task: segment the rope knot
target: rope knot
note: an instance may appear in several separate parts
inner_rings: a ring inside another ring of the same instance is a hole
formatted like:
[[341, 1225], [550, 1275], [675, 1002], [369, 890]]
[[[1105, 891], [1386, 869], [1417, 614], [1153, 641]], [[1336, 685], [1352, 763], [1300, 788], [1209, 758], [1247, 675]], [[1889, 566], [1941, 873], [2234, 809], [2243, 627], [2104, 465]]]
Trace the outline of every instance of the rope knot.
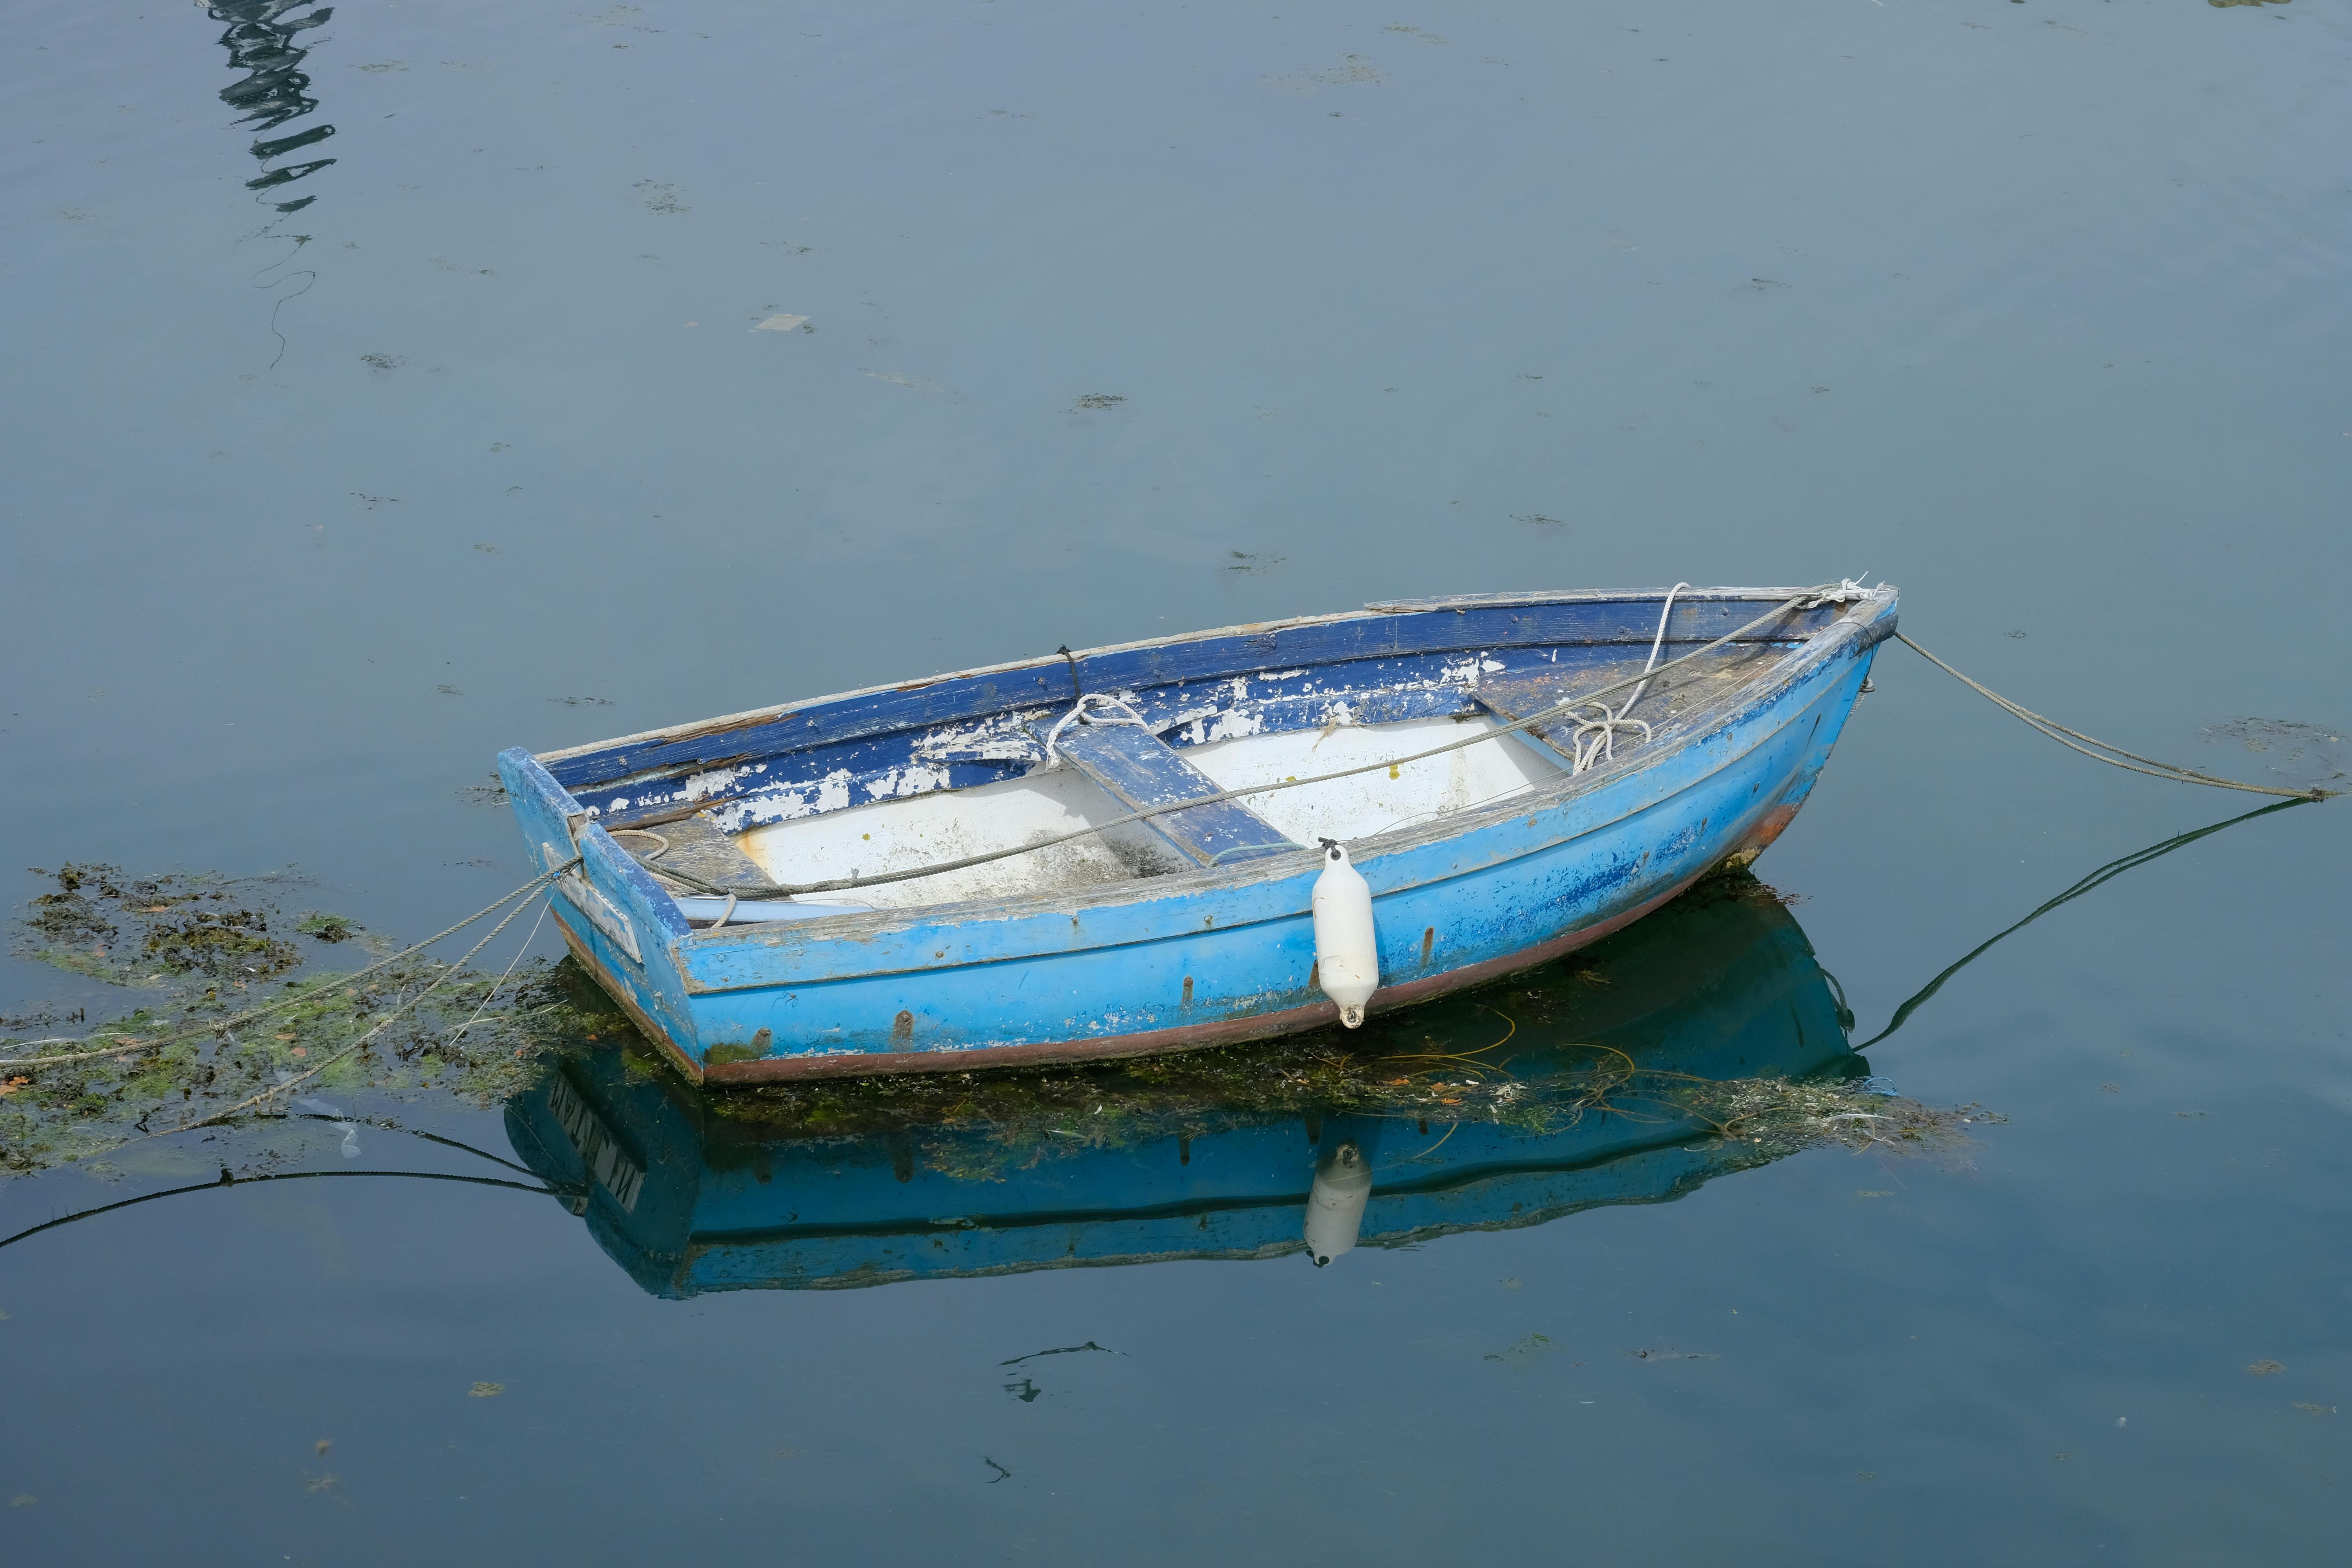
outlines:
[[[1100, 722], [1131, 724], [1150, 731], [1150, 726], [1132, 705], [1122, 698], [1106, 693], [1083, 693], [1071, 709], [1058, 720], [1048, 733], [1045, 742], [1046, 764], [1048, 768], [1059, 765], [1057, 741], [1070, 724]], [[1105, 719], [1089, 719], [1086, 717], [1088, 708], [1095, 705], [1121, 710]]]

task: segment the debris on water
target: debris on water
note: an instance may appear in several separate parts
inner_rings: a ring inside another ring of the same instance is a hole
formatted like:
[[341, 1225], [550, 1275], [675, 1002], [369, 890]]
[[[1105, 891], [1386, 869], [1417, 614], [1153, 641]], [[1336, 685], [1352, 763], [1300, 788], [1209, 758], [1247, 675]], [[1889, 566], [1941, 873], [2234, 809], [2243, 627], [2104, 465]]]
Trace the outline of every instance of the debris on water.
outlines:
[[1386, 74], [1362, 54], [1344, 54], [1337, 65], [1319, 70], [1303, 70], [1266, 77], [1266, 82], [1278, 89], [1301, 94], [1311, 93], [1324, 85], [1381, 85], [1388, 79]]
[[634, 186], [647, 210], [663, 215], [683, 215], [692, 210], [684, 204], [678, 189], [675, 184], [649, 180], [636, 182]]
[[1488, 1352], [1482, 1357], [1485, 1361], [1507, 1363], [1531, 1360], [1548, 1351], [1553, 1343], [1549, 1336], [1538, 1332], [1528, 1335], [1498, 1352]]
[[501, 1383], [478, 1381], [474, 1383], [468, 1392], [468, 1397], [486, 1398], [498, 1396], [505, 1392], [505, 1385]]
[[1124, 395], [1117, 395], [1096, 393], [1079, 395], [1074, 402], [1073, 408], [1080, 410], [1106, 410], [1118, 406], [1128, 400]]
[[[231, 879], [199, 872], [134, 878], [110, 865], [72, 863], [48, 874], [51, 889], [28, 900], [12, 931], [16, 953], [142, 995], [142, 1005], [63, 1041], [0, 1040], [0, 1178], [77, 1162], [92, 1173], [110, 1152], [248, 1100], [322, 1065], [308, 1093], [411, 1095], [437, 1084], [472, 1105], [496, 1105], [538, 1077], [543, 1057], [566, 1038], [625, 1025], [594, 984], [568, 967], [527, 960], [500, 986], [499, 972], [452, 972], [442, 960], [410, 955], [354, 983], [347, 973], [298, 973], [320, 949], [299, 948], [278, 933], [300, 932], [338, 950], [355, 941], [376, 956], [397, 951], [347, 917], [316, 911], [292, 921], [277, 908], [272, 896], [300, 880], [287, 875]], [[324, 1098], [303, 1107], [339, 1133], [341, 1158], [358, 1158], [362, 1121]], [[112, 1047], [147, 1047], [9, 1071], [8, 1060]], [[435, 989], [353, 1056], [350, 1047], [431, 985]], [[265, 1001], [275, 1010], [249, 1028], [226, 1022]], [[264, 1100], [254, 1114], [282, 1126], [287, 1100]], [[303, 1116], [286, 1133], [315, 1140], [318, 1122]], [[239, 1161], [272, 1159], [267, 1135]]]
[[2262, 759], [2263, 772], [2282, 785], [2295, 788], [2342, 788], [2352, 784], [2352, 755], [2347, 755], [2346, 732], [2343, 727], [2253, 716], [2239, 716], [2206, 726], [2201, 736], [2208, 744], [2233, 742]]
[[2270, 1359], [2262, 1359], [2250, 1363], [2245, 1370], [2257, 1376], [2268, 1376], [2285, 1370], [2284, 1363]]
[[363, 929], [356, 922], [344, 916], [310, 911], [297, 923], [295, 929], [324, 944], [337, 944], [355, 939]]
[[1628, 1356], [1638, 1361], [1694, 1361], [1720, 1359], [1719, 1354], [1709, 1352], [1688, 1352], [1664, 1349], [1637, 1349], [1623, 1352]]
[[[132, 879], [109, 864], [68, 864], [52, 874], [57, 890], [36, 897], [16, 929], [17, 952], [79, 974], [118, 984], [134, 984], [157, 968], [182, 976], [201, 974], [213, 979], [268, 978], [302, 963], [300, 950], [269, 932], [270, 910], [237, 902], [222, 879], [176, 874]], [[131, 939], [118, 942], [127, 925]]]
[[1061, 1347], [1034, 1352], [999, 1363], [1000, 1366], [1011, 1366], [1044, 1357], [1089, 1352], [1122, 1355], [1127, 1353], [1109, 1350], [1089, 1340], [1083, 1344]]

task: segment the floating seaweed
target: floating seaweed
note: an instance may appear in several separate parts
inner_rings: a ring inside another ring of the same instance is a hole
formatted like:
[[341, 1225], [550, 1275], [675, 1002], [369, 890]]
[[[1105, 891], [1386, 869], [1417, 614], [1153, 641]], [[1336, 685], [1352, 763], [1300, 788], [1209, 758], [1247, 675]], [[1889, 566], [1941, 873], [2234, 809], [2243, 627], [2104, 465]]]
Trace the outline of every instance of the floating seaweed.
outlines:
[[[414, 954], [365, 972], [313, 970], [324, 952], [352, 943], [378, 955], [394, 948], [345, 916], [314, 911], [290, 920], [273, 899], [295, 879], [184, 874], [134, 878], [110, 865], [70, 864], [47, 873], [53, 888], [31, 900], [13, 930], [17, 952], [76, 974], [146, 994], [140, 1004], [70, 1041], [0, 1039], [0, 1174], [24, 1174], [71, 1162], [89, 1162], [252, 1100], [265, 1117], [296, 1115], [297, 1090], [274, 1095], [273, 1088], [301, 1077], [299, 1097], [368, 1092], [397, 1098], [436, 1089], [478, 1107], [494, 1105], [530, 1081], [539, 1058], [566, 1038], [625, 1026], [595, 987], [543, 961], [520, 963], [508, 974], [454, 969], [442, 961]], [[11, 1062], [132, 1047], [87, 1059], [14, 1067]]]

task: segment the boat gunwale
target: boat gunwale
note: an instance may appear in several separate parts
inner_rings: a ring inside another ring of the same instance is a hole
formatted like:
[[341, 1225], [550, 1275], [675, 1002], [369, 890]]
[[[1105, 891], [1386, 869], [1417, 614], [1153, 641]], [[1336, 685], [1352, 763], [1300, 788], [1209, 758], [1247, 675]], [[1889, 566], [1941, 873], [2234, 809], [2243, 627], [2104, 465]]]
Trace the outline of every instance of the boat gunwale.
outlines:
[[[1084, 659], [1217, 640], [1261, 637], [1291, 629], [1395, 616], [1484, 608], [1538, 607], [1554, 604], [1657, 603], [1675, 591], [1677, 603], [1787, 599], [1816, 591], [1811, 586], [1566, 591], [1519, 595], [1470, 595], [1419, 601], [1381, 601], [1357, 609], [1239, 625], [1070, 651], [1069, 658]], [[772, 721], [816, 709], [956, 681], [1047, 668], [1064, 662], [1065, 655], [1055, 652], [1013, 661], [943, 672], [918, 679], [887, 682], [824, 696], [793, 700], [530, 754], [543, 766], [621, 747], [689, 741]], [[1025, 705], [1013, 702], [1003, 710], [1013, 712]]]
[[[1306, 848], [1235, 863], [1072, 889], [1051, 889], [1015, 898], [984, 897], [698, 931], [676, 939], [673, 947], [701, 958], [730, 951], [810, 946], [896, 935], [929, 926], [1002, 925], [1043, 915], [1197, 897], [1203, 893], [1255, 888], [1299, 877], [1320, 860], [1319, 850]], [[1749, 680], [1688, 715], [1680, 733], [1619, 761], [1531, 785], [1528, 791], [1412, 826], [1399, 826], [1353, 842], [1352, 861], [1370, 872], [1387, 858], [1465, 837], [1533, 811], [1547, 810], [1626, 781], [1718, 736], [1765, 691], [1784, 692], [1802, 679], [1811, 666], [1826, 663], [1847, 640], [1862, 637], [1895, 610], [1897, 595], [1884, 585], [1850, 603], [1846, 613], [1794, 646]], [[809, 983], [781, 976], [714, 984], [681, 966], [681, 976], [689, 995], [727, 994]], [[899, 973], [1032, 961], [1040, 953], [1017, 952], [874, 973]], [[1388, 887], [1374, 877], [1377, 896], [1492, 869], [1487, 864]], [[1580, 829], [1560, 842], [1584, 837], [1659, 803], [1647, 800]], [[1727, 756], [1707, 777], [1739, 760]], [[1892, 628], [1861, 646], [1875, 646]]]

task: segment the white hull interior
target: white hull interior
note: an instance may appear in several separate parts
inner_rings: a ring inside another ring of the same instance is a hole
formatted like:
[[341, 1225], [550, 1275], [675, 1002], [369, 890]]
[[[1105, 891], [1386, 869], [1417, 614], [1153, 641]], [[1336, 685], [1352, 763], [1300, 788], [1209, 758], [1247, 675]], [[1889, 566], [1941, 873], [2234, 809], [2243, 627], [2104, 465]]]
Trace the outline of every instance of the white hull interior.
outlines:
[[[1117, 819], [1129, 808], [1070, 766], [1050, 766], [1014, 780], [910, 796], [749, 828], [734, 839], [741, 851], [779, 884], [794, 885], [886, 873], [1013, 847]], [[1548, 752], [1511, 735], [1498, 735], [1459, 751], [1325, 783], [1248, 797], [1241, 804], [1302, 846], [1325, 836], [1351, 842], [1402, 826], [1438, 818], [1524, 793], [1565, 770]], [[1140, 822], [1054, 847], [959, 870], [835, 894], [811, 895], [813, 903], [899, 908], [1097, 885], [1190, 868], [1192, 863]], [[1465, 734], [1497, 728], [1483, 716], [1244, 735], [1182, 749], [1183, 758], [1223, 789], [1248, 787], [1367, 764], [1463, 740]]]

